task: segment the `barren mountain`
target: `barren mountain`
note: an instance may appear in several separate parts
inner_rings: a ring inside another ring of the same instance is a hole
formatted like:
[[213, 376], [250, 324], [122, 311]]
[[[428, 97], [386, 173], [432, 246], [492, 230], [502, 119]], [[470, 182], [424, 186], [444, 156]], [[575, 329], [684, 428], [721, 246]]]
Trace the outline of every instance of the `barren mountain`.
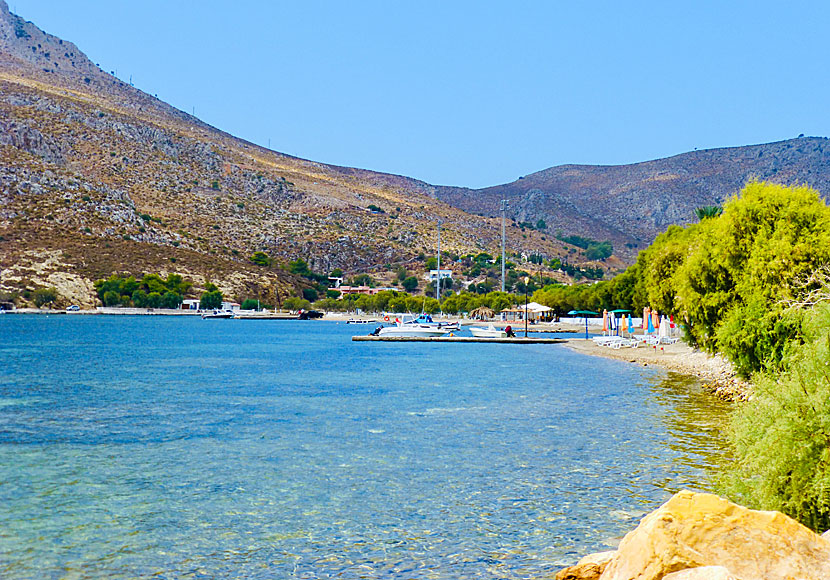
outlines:
[[[248, 259], [255, 252], [265, 252], [279, 265], [301, 257], [320, 273], [339, 267], [350, 273], [382, 270], [398, 264], [413, 266], [419, 255], [435, 253], [435, 221], [443, 221], [442, 248], [459, 254], [497, 251], [500, 243], [499, 199], [510, 199], [509, 216], [521, 222], [547, 221], [547, 233], [511, 224], [507, 230], [509, 252], [580, 260], [581, 251], [553, 238], [552, 231], [614, 241], [616, 252], [628, 262], [668, 224], [691, 221], [695, 207], [721, 202], [752, 177], [788, 183], [805, 182], [826, 193], [830, 153], [826, 139], [807, 138], [766, 145], [693, 152], [662, 160], [617, 167], [567, 166], [551, 168], [506, 185], [477, 190], [433, 186], [410, 178], [313, 162], [274, 152], [224, 133], [100, 70], [72, 43], [50, 35], [18, 17], [0, 0], [0, 294], [56, 286], [64, 303], [94, 304], [91, 281], [117, 273], [179, 273], [201, 286], [212, 280], [231, 298], [255, 297], [274, 302], [308, 283], [276, 267], [257, 266]], [[605, 270], [625, 265], [612, 257], [604, 266]]]
[[[66, 300], [91, 305], [90, 281], [115, 273], [177, 272], [200, 284], [212, 281], [231, 296], [273, 297], [296, 291], [304, 282], [277, 269], [253, 265], [248, 257], [261, 250], [282, 264], [301, 257], [320, 273], [339, 267], [352, 273], [410, 261], [421, 253], [434, 254], [436, 220], [443, 220], [443, 249], [459, 252], [495, 251], [501, 236], [497, 221], [470, 215], [434, 198], [432, 186], [412, 179], [312, 162], [276, 153], [219, 131], [100, 70], [73, 44], [47, 34], [9, 12], [6, 3], [0, 0], [0, 282], [6, 291], [57, 285]], [[551, 257], [568, 253], [563, 244], [538, 233], [511, 228], [509, 245], [513, 251], [541, 252]]]
[[800, 138], [769, 144], [695, 151], [663, 159], [622, 166], [567, 165], [550, 168], [521, 178], [511, 183], [477, 190], [446, 187], [436, 187], [436, 198], [470, 212], [496, 215], [500, 200], [509, 199], [509, 215], [520, 221], [544, 219], [550, 228], [562, 230], [566, 234], [579, 234], [602, 240], [612, 240], [623, 255], [630, 258], [670, 225], [695, 221], [694, 210], [698, 207], [721, 204], [752, 178], [790, 185], [808, 184], [826, 196], [830, 191], [830, 142], [825, 138]]

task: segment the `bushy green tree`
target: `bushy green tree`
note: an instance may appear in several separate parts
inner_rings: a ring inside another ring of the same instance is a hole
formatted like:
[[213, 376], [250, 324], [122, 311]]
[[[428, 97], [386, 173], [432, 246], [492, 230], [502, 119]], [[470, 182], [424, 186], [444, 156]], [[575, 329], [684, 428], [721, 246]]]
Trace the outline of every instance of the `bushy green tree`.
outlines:
[[244, 299], [240, 307], [241, 310], [257, 310], [259, 306], [259, 301], [252, 299]]
[[283, 304], [284, 308], [288, 310], [298, 310], [302, 309], [307, 310], [311, 308], [311, 303], [307, 300], [297, 297], [289, 297], [285, 299]]
[[132, 297], [132, 301], [134, 306], [138, 308], [143, 308], [147, 307], [147, 294], [143, 289], [138, 289], [133, 292]]
[[208, 283], [206, 286], [206, 292], [203, 293], [200, 298], [200, 308], [206, 310], [217, 309], [221, 307], [223, 300], [223, 295], [214, 284]]
[[765, 374], [755, 379], [752, 400], [742, 405], [735, 414], [729, 433], [735, 452], [735, 463], [721, 480], [721, 489], [728, 495], [754, 508], [780, 511], [793, 517], [818, 532], [830, 529], [830, 370], [830, 305], [825, 304], [803, 314], [789, 312], [784, 316], [802, 329], [805, 344], [789, 349], [784, 359], [785, 372], [778, 374]]
[[121, 302], [121, 296], [117, 291], [109, 290], [104, 292], [101, 298], [103, 305], [107, 307], [118, 306]]
[[412, 292], [417, 289], [419, 284], [418, 279], [414, 276], [409, 276], [402, 281], [402, 287], [408, 292]]
[[178, 309], [182, 302], [182, 296], [175, 292], [167, 291], [161, 297], [160, 303], [162, 308], [173, 309]]

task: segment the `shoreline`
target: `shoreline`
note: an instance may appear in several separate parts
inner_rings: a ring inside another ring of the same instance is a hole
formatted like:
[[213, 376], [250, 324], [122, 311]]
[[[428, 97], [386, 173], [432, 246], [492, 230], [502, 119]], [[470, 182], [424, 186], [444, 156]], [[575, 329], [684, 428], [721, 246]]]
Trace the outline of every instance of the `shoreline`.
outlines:
[[573, 339], [563, 344], [565, 347], [582, 354], [603, 357], [646, 366], [659, 366], [667, 370], [697, 377], [701, 382], [703, 387], [721, 399], [727, 401], [747, 401], [751, 394], [751, 384], [738, 377], [731, 364], [720, 355], [713, 356], [693, 348], [681, 342], [671, 345], [661, 345], [656, 348], [643, 343], [636, 348], [625, 348], [615, 349], [598, 345], [589, 339]]

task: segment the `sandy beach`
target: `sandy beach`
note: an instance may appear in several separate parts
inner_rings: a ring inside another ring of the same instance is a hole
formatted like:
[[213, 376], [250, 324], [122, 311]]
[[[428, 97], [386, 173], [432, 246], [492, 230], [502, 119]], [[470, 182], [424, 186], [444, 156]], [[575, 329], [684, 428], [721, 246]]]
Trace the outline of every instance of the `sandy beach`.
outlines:
[[751, 389], [750, 384], [738, 377], [731, 364], [721, 356], [713, 356], [693, 348], [682, 342], [671, 345], [663, 345], [656, 347], [641, 343], [637, 348], [625, 348], [615, 349], [598, 345], [592, 340], [574, 338], [569, 340], [564, 346], [581, 353], [620, 360], [645, 366], [655, 365], [676, 372], [695, 376], [699, 378], [705, 387], [722, 399], [731, 401], [748, 399]]

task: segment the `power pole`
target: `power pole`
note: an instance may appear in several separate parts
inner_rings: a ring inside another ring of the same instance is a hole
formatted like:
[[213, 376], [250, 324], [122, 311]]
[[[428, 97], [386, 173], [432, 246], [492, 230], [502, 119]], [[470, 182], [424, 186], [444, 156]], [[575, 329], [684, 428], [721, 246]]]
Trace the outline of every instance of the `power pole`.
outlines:
[[442, 221], [439, 218], [438, 223], [438, 228], [437, 261], [437, 271], [438, 269], [436, 284], [436, 300], [440, 301], [440, 292], [441, 270], [441, 228], [440, 228]]
[[508, 205], [508, 200], [502, 198], [501, 202], [502, 222], [502, 231], [501, 264], [501, 291], [505, 293], [505, 217], [506, 209]]

